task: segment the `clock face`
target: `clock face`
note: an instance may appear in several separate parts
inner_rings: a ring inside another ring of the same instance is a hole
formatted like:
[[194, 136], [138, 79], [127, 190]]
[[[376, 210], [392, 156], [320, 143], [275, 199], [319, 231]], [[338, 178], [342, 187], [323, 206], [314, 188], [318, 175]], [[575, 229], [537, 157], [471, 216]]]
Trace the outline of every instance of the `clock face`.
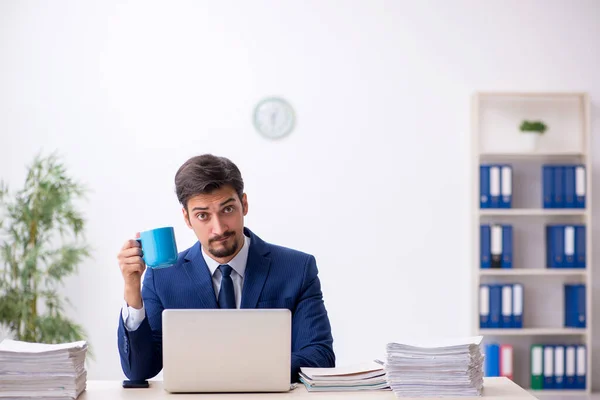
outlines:
[[271, 139], [278, 139], [285, 136], [291, 132], [295, 123], [295, 114], [290, 104], [282, 98], [269, 98], [260, 102], [256, 107], [254, 113], [254, 126], [264, 136]]

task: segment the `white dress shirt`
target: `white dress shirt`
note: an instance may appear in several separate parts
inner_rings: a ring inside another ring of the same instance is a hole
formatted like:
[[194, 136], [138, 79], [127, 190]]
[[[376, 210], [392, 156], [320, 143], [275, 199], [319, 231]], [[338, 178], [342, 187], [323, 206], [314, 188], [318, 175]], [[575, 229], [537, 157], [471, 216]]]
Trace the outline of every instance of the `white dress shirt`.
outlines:
[[[244, 235], [244, 244], [238, 254], [231, 260], [227, 263], [232, 269], [231, 277], [233, 282], [236, 302], [236, 307], [240, 309], [243, 283], [248, 256], [250, 243], [250, 238]], [[136, 309], [128, 305], [125, 301], [122, 308], [122, 316], [125, 326], [128, 331], [135, 331], [141, 324], [145, 317], [145, 309], [143, 305], [141, 309]], [[218, 267], [220, 263], [213, 259], [202, 250], [202, 255], [211, 274], [216, 299], [218, 299], [218, 294], [220, 290], [221, 280], [221, 273]]]

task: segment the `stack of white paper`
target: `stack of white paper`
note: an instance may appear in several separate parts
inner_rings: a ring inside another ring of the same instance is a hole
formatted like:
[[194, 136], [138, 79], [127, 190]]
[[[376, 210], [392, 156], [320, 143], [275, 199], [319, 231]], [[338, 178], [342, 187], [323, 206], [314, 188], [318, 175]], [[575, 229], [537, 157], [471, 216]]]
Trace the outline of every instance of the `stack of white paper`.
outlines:
[[85, 361], [87, 350], [87, 343], [82, 341], [60, 344], [45, 344], [24, 342], [5, 339], [0, 344], [0, 399], [20, 399], [32, 397], [43, 399], [75, 399], [85, 390], [87, 374], [85, 367]]
[[429, 340], [414, 340], [388, 343], [387, 348], [387, 359], [385, 365], [386, 377], [391, 388], [397, 397], [434, 397], [481, 396], [483, 384], [483, 362], [484, 358], [480, 348], [482, 336], [453, 339]]
[[304, 383], [308, 391], [350, 391], [390, 389], [385, 377], [385, 372], [381, 364], [374, 362], [369, 362], [363, 364], [334, 368], [307, 368], [303, 367], [299, 373], [301, 382]]

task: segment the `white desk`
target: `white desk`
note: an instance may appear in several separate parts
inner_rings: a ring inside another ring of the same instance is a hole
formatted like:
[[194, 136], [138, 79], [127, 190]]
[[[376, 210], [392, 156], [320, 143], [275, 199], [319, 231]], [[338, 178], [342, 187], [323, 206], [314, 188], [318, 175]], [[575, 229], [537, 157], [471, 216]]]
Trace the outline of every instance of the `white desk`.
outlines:
[[[392, 391], [345, 392], [329, 393], [323, 393], [307, 392], [303, 385], [299, 384], [297, 388], [290, 392], [284, 393], [242, 393], [220, 394], [170, 394], [163, 389], [161, 381], [150, 381], [150, 388], [142, 389], [123, 389], [120, 381], [88, 381], [86, 391], [81, 394], [78, 400], [126, 400], [139, 399], [150, 400], [170, 398], [177, 399], [219, 399], [235, 400], [256, 399], [279, 400], [289, 399], [296, 400], [308, 399], [313, 400], [325, 399], [330, 400], [344, 400], [363, 399], [386, 400], [398, 399]], [[469, 397], [443, 398], [442, 400], [484, 399], [497, 400], [530, 400], [537, 399], [528, 392], [507, 378], [484, 378], [484, 389], [482, 397]], [[422, 400], [427, 398], [416, 398]], [[402, 398], [408, 400], [410, 398]]]

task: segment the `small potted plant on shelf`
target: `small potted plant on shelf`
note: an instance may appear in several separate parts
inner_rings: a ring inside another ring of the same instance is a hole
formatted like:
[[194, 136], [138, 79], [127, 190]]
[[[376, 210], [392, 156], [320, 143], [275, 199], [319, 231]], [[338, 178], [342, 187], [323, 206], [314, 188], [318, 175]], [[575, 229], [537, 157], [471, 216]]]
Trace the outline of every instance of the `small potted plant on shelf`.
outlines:
[[538, 137], [542, 134], [544, 134], [548, 127], [541, 121], [532, 121], [524, 120], [520, 126], [521, 132], [525, 134], [525, 142], [526, 140], [528, 150], [536, 150], [537, 146]]

